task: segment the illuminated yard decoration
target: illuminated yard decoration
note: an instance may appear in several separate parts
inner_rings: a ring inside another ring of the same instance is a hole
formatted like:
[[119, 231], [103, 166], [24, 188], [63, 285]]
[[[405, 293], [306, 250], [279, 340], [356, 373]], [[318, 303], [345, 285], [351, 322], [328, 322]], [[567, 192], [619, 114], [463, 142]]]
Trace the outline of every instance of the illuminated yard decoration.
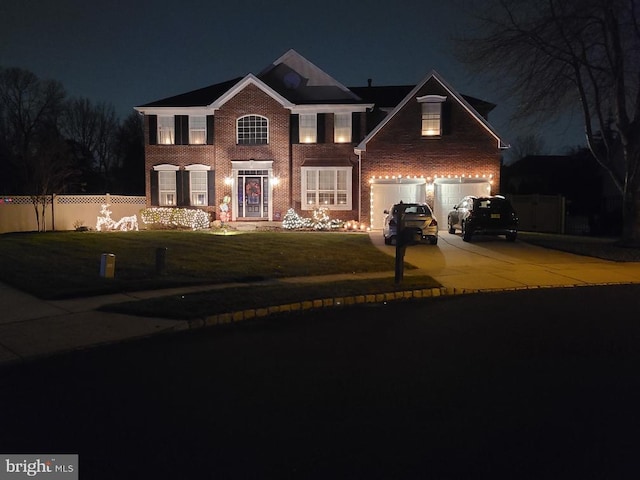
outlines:
[[222, 203], [221, 203], [219, 207], [220, 211], [220, 220], [223, 224], [230, 221], [231, 219], [230, 203], [231, 199], [230, 196], [225, 196]]
[[102, 204], [101, 215], [97, 217], [96, 230], [99, 231], [110, 231], [114, 230], [127, 231], [138, 230], [138, 223], [136, 215], [130, 216], [126, 216], [116, 222], [111, 217], [111, 212], [109, 209], [110, 204]]
[[105, 231], [112, 230], [116, 222], [111, 218], [111, 212], [108, 208], [110, 204], [102, 204], [102, 207], [100, 211], [101, 216], [97, 216], [96, 231]]
[[305, 218], [298, 215], [293, 209], [289, 209], [285, 215], [282, 224], [283, 228], [292, 230], [297, 229], [331, 230], [343, 227], [344, 222], [341, 220], [331, 220], [329, 214], [329, 209], [325, 207], [320, 207], [313, 210], [312, 218]]
[[193, 230], [206, 229], [210, 227], [210, 223], [209, 214], [203, 210], [195, 209], [165, 208], [159, 207], [157, 208], [149, 208], [141, 210], [141, 218], [143, 222], [148, 225], [160, 225], [171, 228], [190, 228]]
[[137, 231], [139, 230], [138, 226], [137, 217], [138, 216], [135, 215], [131, 216], [126, 216], [119, 220], [115, 225], [115, 229], [118, 229], [122, 231], [130, 231], [134, 230]]

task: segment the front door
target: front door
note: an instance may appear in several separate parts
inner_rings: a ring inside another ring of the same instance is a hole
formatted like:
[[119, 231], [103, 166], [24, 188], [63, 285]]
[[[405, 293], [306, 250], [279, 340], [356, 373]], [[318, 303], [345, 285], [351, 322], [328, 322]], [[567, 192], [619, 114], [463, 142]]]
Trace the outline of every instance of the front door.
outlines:
[[254, 170], [252, 171], [238, 171], [238, 196], [237, 200], [238, 210], [238, 217], [243, 218], [268, 218], [268, 170]]

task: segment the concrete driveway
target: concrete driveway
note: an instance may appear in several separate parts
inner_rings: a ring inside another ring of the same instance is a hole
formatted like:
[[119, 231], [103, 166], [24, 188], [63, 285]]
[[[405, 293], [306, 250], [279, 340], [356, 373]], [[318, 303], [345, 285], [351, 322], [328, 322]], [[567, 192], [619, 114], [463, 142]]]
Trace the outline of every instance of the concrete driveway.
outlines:
[[[492, 290], [525, 288], [640, 283], [640, 262], [628, 263], [615, 262], [542, 248], [519, 241], [507, 242], [504, 237], [476, 236], [472, 242], [464, 242], [459, 234], [453, 235], [440, 230], [438, 245], [419, 244], [406, 247], [405, 261], [440, 282], [443, 286], [456, 290]], [[395, 256], [395, 246], [384, 245], [381, 229], [370, 233], [373, 244], [390, 255]], [[405, 275], [413, 271], [405, 269]]]

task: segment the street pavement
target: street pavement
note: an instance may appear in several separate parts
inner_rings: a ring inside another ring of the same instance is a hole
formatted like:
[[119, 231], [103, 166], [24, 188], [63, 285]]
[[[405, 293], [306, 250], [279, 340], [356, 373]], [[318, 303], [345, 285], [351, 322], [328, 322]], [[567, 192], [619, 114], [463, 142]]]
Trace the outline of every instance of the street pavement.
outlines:
[[[546, 249], [521, 242], [507, 242], [501, 237], [478, 237], [471, 243], [463, 242], [460, 236], [441, 232], [438, 245], [417, 245], [406, 248], [405, 262], [416, 268], [405, 268], [405, 275], [427, 274], [442, 284], [442, 294], [465, 294], [478, 292], [522, 289], [640, 283], [640, 263], [619, 263]], [[159, 318], [140, 317], [97, 311], [99, 307], [106, 304], [220, 288], [211, 286], [189, 287], [53, 301], [42, 300], [0, 282], [0, 303], [3, 307], [0, 317], [0, 365], [15, 363], [67, 351], [192, 328], [188, 322]], [[394, 277], [395, 271], [376, 273], [283, 279], [282, 282], [316, 282], [373, 277]], [[369, 234], [375, 246], [394, 257], [397, 248], [384, 245], [381, 231], [374, 231]]]

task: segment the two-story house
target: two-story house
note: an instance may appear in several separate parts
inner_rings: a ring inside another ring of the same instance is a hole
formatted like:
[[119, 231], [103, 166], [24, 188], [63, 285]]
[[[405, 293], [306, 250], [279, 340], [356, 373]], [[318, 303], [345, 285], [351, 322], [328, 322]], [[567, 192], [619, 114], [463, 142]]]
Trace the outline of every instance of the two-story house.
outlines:
[[398, 201], [429, 201], [441, 220], [451, 206], [465, 194], [488, 193], [499, 184], [500, 156], [504, 144], [485, 117], [494, 105], [458, 94], [434, 71], [417, 85], [393, 87], [345, 87], [292, 49], [260, 72], [136, 107], [145, 118], [146, 193], [148, 206], [188, 207], [199, 208], [215, 213], [224, 196], [231, 196], [232, 221], [259, 220], [280, 221], [289, 207], [306, 217], [318, 206], [328, 207], [332, 218], [360, 221], [374, 228], [380, 228], [384, 209]]

